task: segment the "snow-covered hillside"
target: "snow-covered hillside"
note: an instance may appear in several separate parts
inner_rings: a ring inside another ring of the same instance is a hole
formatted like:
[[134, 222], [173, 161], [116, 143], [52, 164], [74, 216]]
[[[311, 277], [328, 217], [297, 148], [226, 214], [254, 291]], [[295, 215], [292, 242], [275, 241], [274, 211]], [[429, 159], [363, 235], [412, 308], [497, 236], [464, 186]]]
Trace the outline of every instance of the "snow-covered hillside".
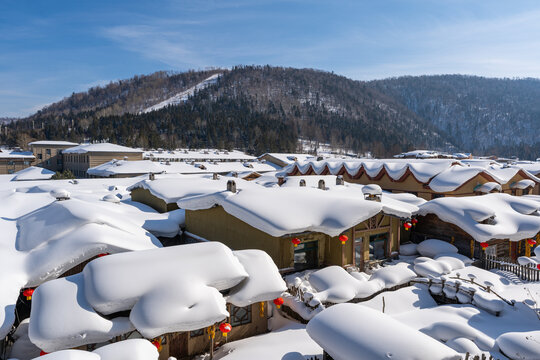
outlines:
[[143, 110], [142, 113], [152, 112], [166, 107], [172, 105], [178, 105], [186, 101], [198, 91], [204, 89], [210, 85], [217, 83], [217, 79], [223, 74], [219, 73], [211, 76], [207, 78], [201, 82], [192, 87], [173, 96], [161, 102]]

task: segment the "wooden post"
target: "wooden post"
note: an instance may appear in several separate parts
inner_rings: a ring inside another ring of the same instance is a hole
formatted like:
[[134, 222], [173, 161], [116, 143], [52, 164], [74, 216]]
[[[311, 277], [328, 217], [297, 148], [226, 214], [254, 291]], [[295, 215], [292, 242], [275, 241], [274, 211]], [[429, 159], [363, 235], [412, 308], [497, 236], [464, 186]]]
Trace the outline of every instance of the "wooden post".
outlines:
[[475, 240], [473, 239], [471, 239], [470, 242], [471, 258], [472, 259], [474, 259], [474, 244]]
[[531, 255], [531, 247], [526, 241], [525, 246], [525, 256], [530, 257]]

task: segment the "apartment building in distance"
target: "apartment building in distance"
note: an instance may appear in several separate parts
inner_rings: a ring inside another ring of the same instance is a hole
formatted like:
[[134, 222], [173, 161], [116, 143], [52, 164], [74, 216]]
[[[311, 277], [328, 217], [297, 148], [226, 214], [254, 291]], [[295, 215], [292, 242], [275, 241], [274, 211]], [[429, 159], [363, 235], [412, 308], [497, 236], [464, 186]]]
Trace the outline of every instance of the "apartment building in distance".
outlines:
[[65, 141], [42, 140], [28, 143], [30, 149], [35, 157], [35, 166], [42, 167], [54, 171], [63, 171], [63, 158], [62, 153], [65, 149], [80, 145], [76, 143]]

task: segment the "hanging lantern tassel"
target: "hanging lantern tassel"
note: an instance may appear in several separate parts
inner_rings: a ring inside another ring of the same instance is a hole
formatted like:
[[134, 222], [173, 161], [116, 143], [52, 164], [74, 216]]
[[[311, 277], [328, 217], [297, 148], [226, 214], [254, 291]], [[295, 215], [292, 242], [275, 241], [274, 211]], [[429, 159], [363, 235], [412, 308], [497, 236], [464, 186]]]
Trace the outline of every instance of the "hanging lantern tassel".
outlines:
[[27, 289], [23, 291], [23, 296], [27, 297], [26, 298], [26, 300], [31, 300], [32, 298], [33, 292], [34, 294], [34, 289]]
[[414, 217], [411, 221], [411, 224], [414, 226], [416, 226], [418, 222], [419, 221], [415, 218]]
[[151, 343], [157, 348], [158, 352], [161, 352], [162, 350], [162, 342], [161, 338], [159, 339], [154, 339]]
[[224, 323], [220, 324], [219, 328], [222, 333], [223, 337], [227, 337], [228, 333], [232, 330], [232, 326], [228, 323]]
[[301, 243], [301, 240], [297, 238], [293, 238], [292, 241], [293, 244], [295, 248]]
[[280, 308], [284, 303], [284, 299], [281, 297], [279, 297], [273, 300], [273, 301], [277, 308], [277, 309], [281, 309]]
[[490, 245], [486, 242], [482, 242], [481, 244], [480, 242], [480, 245], [482, 249], [483, 250], [485, 251], [489, 246]]
[[527, 241], [528, 245], [532, 247], [532, 246], [536, 245], [536, 241], [534, 239], [530, 238], [531, 239], [527, 239]]
[[340, 235], [339, 237], [339, 241], [340, 240], [342, 245], [346, 245], [345, 244], [348, 240], [348, 236], [344, 235]]
[[408, 222], [408, 221], [403, 224], [403, 225], [406, 231], [410, 230], [412, 226], [411, 222]]
[[265, 302], [260, 302], [259, 305], [259, 313], [261, 318], [264, 318], [265, 316]]
[[208, 338], [210, 339], [214, 339], [215, 337], [215, 326], [213, 325], [207, 328]]

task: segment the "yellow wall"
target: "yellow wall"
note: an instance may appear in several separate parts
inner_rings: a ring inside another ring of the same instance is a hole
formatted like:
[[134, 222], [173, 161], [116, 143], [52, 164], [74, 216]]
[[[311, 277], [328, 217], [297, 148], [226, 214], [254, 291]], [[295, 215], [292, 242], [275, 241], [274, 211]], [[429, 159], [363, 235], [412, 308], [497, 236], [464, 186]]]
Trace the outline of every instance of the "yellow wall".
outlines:
[[153, 208], [158, 212], [162, 213], [178, 209], [177, 203], [165, 203], [165, 201], [153, 195], [149, 190], [142, 188], [136, 188], [131, 191], [131, 196], [133, 201], [136, 201], [147, 205]]

